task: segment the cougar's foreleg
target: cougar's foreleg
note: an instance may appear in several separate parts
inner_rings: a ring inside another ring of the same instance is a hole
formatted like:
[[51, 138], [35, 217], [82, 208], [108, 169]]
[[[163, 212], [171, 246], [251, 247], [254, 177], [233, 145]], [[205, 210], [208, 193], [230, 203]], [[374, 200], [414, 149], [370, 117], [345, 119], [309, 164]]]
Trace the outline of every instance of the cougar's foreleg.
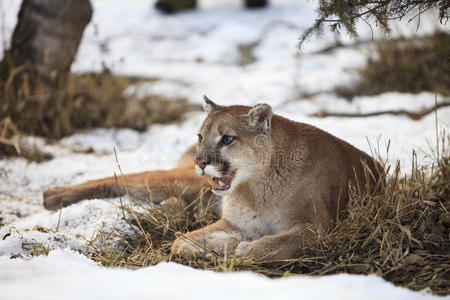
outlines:
[[267, 235], [259, 239], [250, 242], [246, 241], [242, 242], [236, 247], [236, 256], [246, 256], [265, 261], [276, 261], [296, 258], [302, 248], [317, 239], [321, 231], [319, 226], [311, 224], [300, 224], [295, 226], [294, 226], [288, 231], [272, 235]]
[[217, 222], [200, 229], [179, 236], [172, 245], [171, 250], [171, 254], [178, 254], [190, 256], [194, 253], [198, 254], [203, 253], [213, 252], [220, 255], [227, 253], [232, 253], [238, 244], [245, 238], [241, 231], [229, 223], [226, 219], [222, 218]]

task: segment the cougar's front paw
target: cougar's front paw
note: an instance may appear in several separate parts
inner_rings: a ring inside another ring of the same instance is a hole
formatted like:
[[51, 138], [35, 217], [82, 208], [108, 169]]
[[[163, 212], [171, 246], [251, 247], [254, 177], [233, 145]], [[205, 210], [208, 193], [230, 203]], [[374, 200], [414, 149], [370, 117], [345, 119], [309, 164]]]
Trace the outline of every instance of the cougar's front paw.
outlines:
[[257, 241], [247, 242], [249, 241], [244, 241], [240, 243], [237, 247], [235, 252], [236, 256], [247, 257], [249, 257], [258, 260], [262, 260], [266, 258], [268, 254], [266, 249], [263, 244], [258, 239]]
[[201, 247], [197, 247], [195, 246], [193, 241], [191, 242], [185, 241], [185, 240], [181, 238], [177, 238], [173, 244], [172, 245], [171, 250], [171, 254], [176, 255], [180, 255], [187, 258], [191, 258], [193, 256], [198, 255], [204, 252], [202, 248]]
[[242, 241], [244, 242], [239, 243], [235, 251], [235, 255], [238, 256], [247, 256], [248, 254], [248, 250], [249, 246], [251, 243], [247, 241]]

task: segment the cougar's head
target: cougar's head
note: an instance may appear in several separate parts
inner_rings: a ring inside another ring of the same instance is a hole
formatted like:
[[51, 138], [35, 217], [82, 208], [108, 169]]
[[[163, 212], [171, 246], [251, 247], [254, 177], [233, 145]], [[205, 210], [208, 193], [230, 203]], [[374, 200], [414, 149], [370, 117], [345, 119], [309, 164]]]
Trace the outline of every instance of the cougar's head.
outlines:
[[208, 174], [213, 177], [212, 191], [219, 196], [231, 193], [238, 185], [251, 179], [257, 174], [261, 174], [261, 170], [269, 163], [270, 150], [272, 145], [271, 126], [272, 108], [267, 104], [258, 104], [252, 107], [244, 106], [219, 106], [205, 96], [203, 108], [208, 114], [199, 131], [195, 167], [200, 175]]

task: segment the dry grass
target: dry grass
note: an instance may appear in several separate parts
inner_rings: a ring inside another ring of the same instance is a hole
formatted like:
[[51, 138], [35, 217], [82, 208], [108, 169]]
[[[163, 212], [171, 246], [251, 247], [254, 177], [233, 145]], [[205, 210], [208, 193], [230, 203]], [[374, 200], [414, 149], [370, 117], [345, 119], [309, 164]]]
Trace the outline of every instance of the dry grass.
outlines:
[[[11, 142], [21, 136], [36, 135], [53, 139], [57, 139], [73, 133], [78, 130], [95, 127], [124, 127], [143, 131], [152, 123], [166, 123], [180, 120], [186, 111], [191, 108], [186, 101], [181, 99], [174, 101], [157, 96], [151, 96], [141, 99], [124, 94], [126, 87], [141, 81], [149, 81], [144, 79], [115, 76], [108, 74], [69, 75], [67, 79], [53, 86], [49, 85], [30, 76], [25, 65], [11, 71], [6, 81], [0, 80], [0, 123], [7, 123], [15, 130], [0, 133], [0, 156], [21, 156], [29, 158], [39, 157], [35, 155], [23, 155], [27, 153], [21, 151]], [[34, 152], [39, 153], [38, 149], [34, 147]]]
[[21, 66], [12, 71], [9, 79], [5, 82], [0, 82], [0, 96], [2, 103], [0, 110], [0, 120], [9, 118], [18, 130], [26, 134], [43, 136], [51, 138], [60, 138], [80, 129], [95, 127], [125, 127], [140, 130], [145, 130], [149, 124], [169, 122], [179, 120], [188, 107], [185, 101], [170, 101], [161, 97], [149, 97], [145, 99], [137, 99], [124, 94], [124, 90], [130, 85], [139, 81], [139, 79], [101, 74], [71, 75], [63, 82], [51, 87], [36, 80], [28, 80], [27, 77], [15, 81], [14, 77], [21, 73]]
[[124, 215], [136, 229], [134, 234], [122, 234], [116, 232], [114, 238], [121, 240], [117, 246], [110, 235], [100, 234], [90, 243], [93, 259], [105, 265], [138, 268], [156, 264], [162, 261], [174, 261], [198, 268], [220, 271], [250, 270], [273, 277], [295, 274], [325, 275], [343, 272], [355, 274], [364, 274], [375, 273], [396, 284], [415, 290], [429, 288], [435, 293], [445, 295], [450, 294], [450, 193], [449, 186], [450, 174], [449, 135], [445, 135], [441, 142], [442, 146], [436, 154], [435, 163], [427, 168], [420, 167], [414, 162], [413, 171], [407, 176], [401, 176], [399, 164], [395, 168], [385, 182], [379, 182], [382, 191], [375, 196], [359, 193], [353, 189], [348, 209], [337, 220], [335, 228], [312, 245], [301, 249], [298, 259], [280, 262], [282, 266], [276, 268], [268, 267], [266, 263], [231, 257], [219, 257], [214, 254], [188, 259], [170, 256], [170, 247], [178, 232], [192, 231], [218, 220], [208, 207], [203, 205], [202, 196], [188, 209], [182, 205], [166, 205], [144, 209], [129, 207], [124, 208]]
[[149, 96], [143, 99], [138, 99], [131, 96], [124, 95], [124, 91], [129, 85], [146, 80], [141, 79], [124, 77], [99, 75], [95, 74], [88, 74], [81, 76], [73, 77], [69, 83], [71, 96], [75, 99], [70, 112], [70, 123], [74, 129], [97, 127], [123, 127], [135, 129], [141, 131], [146, 129], [150, 124], [157, 123], [168, 123], [180, 120], [188, 108], [187, 101], [183, 100], [173, 101], [169, 99], [158, 96]]
[[349, 99], [359, 95], [374, 95], [390, 91], [395, 91], [409, 93], [418, 93], [424, 91], [428, 91], [446, 96], [450, 96], [450, 34], [445, 32], [435, 32], [433, 35], [421, 38], [392, 40], [379, 41], [376, 46], [376, 53], [375, 58], [370, 59], [364, 69], [360, 70], [361, 81], [354, 87], [339, 87], [335, 90], [338, 95]]
[[5, 158], [3, 157], [18, 156], [23, 157], [31, 161], [37, 162], [41, 162], [49, 160], [53, 158], [53, 155], [49, 153], [41, 151], [35, 144], [31, 144], [25, 140], [17, 129], [12, 123], [10, 118], [6, 118], [0, 121], [0, 159]]

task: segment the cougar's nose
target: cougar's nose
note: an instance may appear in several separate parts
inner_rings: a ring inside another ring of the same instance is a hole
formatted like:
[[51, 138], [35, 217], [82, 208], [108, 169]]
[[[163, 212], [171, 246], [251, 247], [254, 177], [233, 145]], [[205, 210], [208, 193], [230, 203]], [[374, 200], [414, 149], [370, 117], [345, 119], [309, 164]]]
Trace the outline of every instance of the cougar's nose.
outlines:
[[203, 159], [196, 159], [196, 161], [195, 161], [198, 166], [203, 170], [204, 170], [207, 165], [207, 161]]

